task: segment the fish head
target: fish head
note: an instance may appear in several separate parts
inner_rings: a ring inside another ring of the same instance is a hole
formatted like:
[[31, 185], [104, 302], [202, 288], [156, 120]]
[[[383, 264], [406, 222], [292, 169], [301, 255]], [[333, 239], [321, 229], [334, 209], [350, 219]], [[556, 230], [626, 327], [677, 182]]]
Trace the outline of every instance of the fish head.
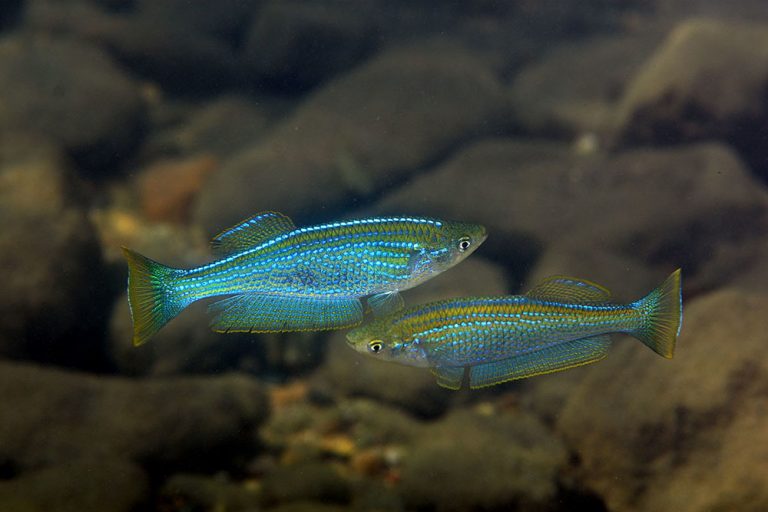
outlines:
[[380, 360], [394, 362], [411, 366], [422, 367], [429, 367], [427, 355], [417, 342], [407, 339], [397, 331], [396, 323], [386, 317], [351, 330], [347, 335], [347, 342], [349, 346], [358, 352]]
[[450, 221], [443, 224], [435, 241], [428, 250], [431, 268], [434, 273], [445, 271], [463, 260], [475, 251], [487, 239], [487, 231], [485, 227], [479, 224], [463, 222], [454, 222]]

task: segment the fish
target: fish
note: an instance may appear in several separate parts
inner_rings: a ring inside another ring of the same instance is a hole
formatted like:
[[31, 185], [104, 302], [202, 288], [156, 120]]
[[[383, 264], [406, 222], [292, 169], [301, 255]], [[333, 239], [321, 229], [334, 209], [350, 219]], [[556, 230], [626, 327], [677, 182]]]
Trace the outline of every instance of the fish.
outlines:
[[268, 211], [259, 213], [218, 234], [211, 242], [212, 251], [219, 259], [196, 268], [182, 269], [165, 266], [127, 248], [122, 248], [128, 267], [128, 300], [133, 323], [133, 345], [142, 345], [191, 303], [208, 297], [224, 297], [210, 304], [211, 328], [217, 332], [278, 332], [324, 330], [355, 326], [363, 321], [362, 298], [366, 297], [369, 308], [380, 316], [401, 309], [404, 304], [399, 292], [422, 283], [465, 259], [486, 239], [486, 228], [478, 224], [408, 216], [377, 217], [333, 222], [298, 229], [289, 217], [277, 212]]
[[441, 386], [455, 390], [460, 389], [467, 373], [469, 389], [479, 389], [514, 380], [552, 373], [596, 362], [606, 357], [613, 333], [625, 333], [637, 339], [664, 358], [672, 358], [682, 323], [681, 269], [677, 269], [659, 286], [643, 298], [628, 304], [613, 303], [608, 289], [587, 280], [564, 276], [553, 276], [545, 279], [524, 295], [469, 297], [444, 300], [410, 307], [385, 315], [347, 333], [347, 344], [356, 351], [381, 360], [430, 369]]

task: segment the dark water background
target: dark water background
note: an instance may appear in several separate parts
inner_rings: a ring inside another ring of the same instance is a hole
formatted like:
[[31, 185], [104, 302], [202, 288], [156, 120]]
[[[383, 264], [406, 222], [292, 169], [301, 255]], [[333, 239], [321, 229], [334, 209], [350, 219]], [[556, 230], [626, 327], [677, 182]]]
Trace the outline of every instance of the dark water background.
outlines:
[[[0, 454], [0, 511], [418, 511], [768, 511], [768, 216], [768, 7], [764, 0], [515, 0], [354, 0], [0, 0]], [[491, 237], [468, 261], [406, 295], [409, 304], [458, 295], [516, 293], [550, 274], [571, 274], [601, 282], [623, 301], [641, 296], [682, 266], [686, 315], [675, 359], [666, 362], [632, 339], [618, 337], [607, 359], [595, 365], [476, 392], [441, 390], [427, 371], [367, 360], [345, 347], [343, 334], [225, 335], [209, 333], [203, 303], [191, 307], [144, 347], [132, 348], [121, 244], [168, 264], [191, 266], [208, 260], [207, 238], [243, 218], [269, 208], [286, 213], [300, 225], [369, 214], [423, 214], [484, 223]]]

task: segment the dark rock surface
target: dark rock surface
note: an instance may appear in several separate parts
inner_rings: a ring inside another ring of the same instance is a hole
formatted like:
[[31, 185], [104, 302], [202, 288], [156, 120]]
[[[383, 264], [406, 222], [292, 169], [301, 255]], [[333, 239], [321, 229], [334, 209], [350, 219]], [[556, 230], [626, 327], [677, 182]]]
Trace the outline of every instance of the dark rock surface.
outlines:
[[404, 178], [410, 171], [441, 157], [457, 143], [498, 130], [506, 104], [501, 86], [493, 73], [466, 53], [440, 52], [431, 47], [427, 49], [409, 48], [385, 52], [353, 71], [329, 83], [312, 95], [255, 147], [232, 158], [210, 181], [199, 201], [196, 220], [212, 233], [260, 210], [271, 209], [298, 216], [298, 220], [315, 217], [310, 212], [338, 207], [354, 198], [365, 197]]
[[429, 507], [439, 511], [458, 511], [474, 509], [490, 510], [511, 509], [531, 510], [545, 509], [556, 494], [555, 478], [565, 466], [567, 458], [564, 446], [546, 430], [544, 426], [533, 417], [519, 414], [501, 416], [480, 414], [466, 411], [456, 411], [424, 432], [424, 436], [416, 441], [404, 460], [400, 488], [408, 506], [414, 509]]
[[415, 179], [383, 199], [375, 208], [379, 212], [394, 212], [409, 207], [415, 212], [469, 219], [483, 223], [489, 228], [490, 237], [482, 248], [503, 260], [519, 258], [555, 243], [581, 248], [591, 247], [652, 263], [684, 266], [690, 278], [699, 274], [702, 287], [712, 286], [715, 279], [722, 280], [723, 274], [714, 276], [711, 270], [727, 268], [711, 248], [718, 246], [737, 248], [739, 244], [764, 232], [768, 196], [737, 156], [726, 145], [702, 144], [665, 149], [644, 148], [608, 155], [579, 156], [558, 145], [500, 139], [481, 142], [468, 148], [444, 165]]
[[619, 122], [624, 140], [628, 143], [657, 143], [662, 144], [718, 138], [729, 141], [742, 151], [761, 172], [765, 172], [764, 129], [767, 113], [764, 99], [768, 76], [768, 24], [728, 23], [714, 20], [692, 19], [679, 24], [671, 33], [628, 86], [620, 105]]
[[252, 71], [257, 79], [283, 92], [308, 89], [352, 67], [375, 49], [378, 41], [377, 24], [371, 2], [359, 2], [353, 10], [347, 3], [339, 1], [327, 1], [317, 2], [302, 0], [274, 1], [266, 1], [255, 17], [244, 44], [244, 62]]
[[0, 113], [0, 133], [26, 132], [45, 137], [60, 145], [90, 166], [98, 168], [115, 160], [116, 156], [130, 149], [136, 144], [143, 117], [143, 102], [137, 82], [98, 47], [74, 40], [33, 35], [16, 35], [3, 38], [0, 42], [0, 96], [6, 99]]
[[576, 385], [558, 419], [558, 429], [578, 454], [585, 483], [604, 496], [609, 509], [646, 511], [663, 510], [698, 511], [703, 510], [759, 510], [768, 504], [763, 470], [767, 458], [765, 437], [768, 431], [763, 404], [768, 389], [765, 336], [766, 324], [764, 312], [768, 304], [764, 296], [746, 294], [737, 290], [723, 290], [689, 302], [675, 360], [665, 362], [633, 339], [618, 341], [607, 359], [583, 373], [583, 380]]
[[0, 353], [8, 357], [31, 359], [59, 364], [93, 368], [103, 363], [103, 352], [98, 337], [105, 320], [104, 299], [111, 287], [100, 282], [104, 277], [99, 244], [92, 225], [77, 201], [84, 195], [81, 185], [73, 175], [69, 162], [59, 150], [47, 140], [32, 136], [10, 135], [0, 138], [0, 216], [3, 228], [0, 234], [0, 279], [3, 283], [3, 292], [0, 302]]

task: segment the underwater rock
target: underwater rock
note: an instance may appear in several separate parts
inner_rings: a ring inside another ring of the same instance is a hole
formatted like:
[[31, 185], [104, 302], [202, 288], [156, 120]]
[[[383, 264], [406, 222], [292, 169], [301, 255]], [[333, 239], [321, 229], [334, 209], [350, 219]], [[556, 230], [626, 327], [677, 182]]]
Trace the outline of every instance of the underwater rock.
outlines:
[[403, 460], [401, 478], [398, 487], [409, 510], [433, 509], [439, 512], [473, 510], [546, 510], [557, 494], [558, 473], [567, 465], [567, 454], [563, 444], [541, 423], [532, 416], [522, 413], [498, 415], [459, 410], [424, 429], [423, 434], [410, 448]]
[[[247, 9], [252, 2], [228, 2], [202, 1], [191, 4], [179, 1], [144, 2], [140, 9], [106, 9], [94, 3], [80, 2], [75, 3], [44, 0], [32, 0], [26, 16], [26, 25], [37, 31], [64, 34], [105, 47], [132, 72], [162, 84], [166, 90], [196, 94], [236, 83], [240, 69], [233, 43], [216, 36], [216, 13], [222, 12], [214, 8], [209, 26], [211, 34], [195, 24], [205, 25], [206, 9], [214, 5], [240, 5]], [[220, 27], [226, 32], [226, 21]]]
[[768, 84], [768, 24], [731, 23], [704, 19], [692, 19], [680, 23], [646, 63], [627, 87], [620, 108], [620, 130], [626, 144], [666, 144], [707, 139], [724, 139], [729, 141], [743, 153], [762, 172], [767, 172], [762, 134], [768, 112], [765, 105], [764, 92]]
[[[233, 154], [249, 146], [255, 145], [268, 128], [273, 114], [267, 107], [244, 96], [236, 95], [226, 95], [190, 108], [181, 115], [179, 120], [167, 126], [160, 126], [149, 135], [141, 150], [142, 156], [149, 161], [159, 157], [195, 154], [211, 154], [220, 159], [228, 158]], [[163, 108], [166, 104], [158, 104], [159, 108]]]
[[166, 481], [161, 492], [161, 501], [169, 504], [168, 508], [191, 510], [220, 510], [233, 511], [258, 510], [260, 501], [259, 491], [246, 483], [232, 482], [224, 476], [210, 476], [186, 474], [179, 474], [173, 476]]
[[83, 192], [62, 151], [48, 141], [33, 136], [9, 135], [0, 138], [0, 217], [3, 227], [0, 237], [0, 276], [4, 292], [0, 301], [0, 354], [9, 357], [34, 360], [94, 369], [101, 368], [104, 363], [104, 354], [99, 337], [105, 322], [105, 297], [112, 291], [104, 285], [103, 265], [96, 233], [85, 212], [78, 204]]
[[136, 178], [136, 186], [142, 211], [146, 218], [152, 221], [183, 223], [188, 220], [191, 206], [195, 198], [203, 186], [207, 177], [218, 168], [218, 161], [210, 155], [200, 154], [181, 159], [157, 161], [140, 171]]
[[136, 144], [144, 113], [138, 84], [101, 49], [93, 45], [64, 38], [21, 33], [4, 39], [0, 43], [0, 97], [4, 98], [3, 107], [0, 111], [0, 133], [21, 132], [36, 134], [49, 139], [66, 149], [86, 167], [100, 171], [120, 154], [124, 154]]
[[340, 332], [332, 335], [326, 349], [325, 361], [315, 374], [313, 380], [313, 386], [331, 396], [354, 396], [371, 398], [387, 404], [399, 406], [417, 416], [424, 417], [434, 417], [444, 412], [448, 407], [455, 393], [437, 386], [433, 375], [426, 369], [378, 361], [359, 354], [348, 347], [344, 333]]
[[349, 9], [349, 5], [340, 1], [273, 0], [265, 2], [255, 17], [244, 44], [244, 62], [259, 80], [280, 91], [305, 90], [313, 87], [358, 63], [375, 49], [379, 38], [374, 14], [365, 2], [358, 4], [355, 9]]
[[468, 54], [454, 51], [446, 52], [431, 47], [427, 49], [409, 48], [387, 51], [352, 71], [326, 84], [299, 106], [295, 112], [276, 126], [258, 145], [233, 157], [212, 178], [200, 197], [195, 219], [212, 233], [260, 210], [281, 210], [301, 223], [306, 219], [317, 220], [315, 211], [333, 209], [397, 182], [413, 170], [438, 158], [464, 140], [497, 130], [504, 119], [506, 102], [500, 82], [486, 67]]
[[618, 341], [607, 358], [583, 374], [583, 380], [574, 386], [557, 423], [557, 429], [579, 456], [581, 480], [603, 497], [609, 509], [643, 511], [762, 510], [768, 507], [768, 493], [764, 478], [768, 470], [768, 421], [764, 406], [768, 383], [768, 346], [766, 342], [768, 298], [730, 288], [688, 302], [681, 335], [674, 360], [664, 361], [632, 339]]
[[63, 462], [59, 465], [27, 471], [21, 477], [9, 479], [0, 478], [0, 509], [9, 512], [100, 512], [108, 511], [123, 512], [133, 512], [145, 501], [149, 486], [147, 477], [141, 469], [133, 463], [113, 459], [81, 460], [77, 459]]
[[271, 505], [293, 501], [320, 501], [326, 503], [348, 503], [351, 497], [350, 483], [336, 470], [332, 464], [316, 462], [309, 462], [283, 466], [279, 466], [266, 475], [262, 483], [262, 500], [265, 505]]
[[580, 42], [570, 42], [554, 48], [539, 59], [523, 67], [514, 78], [511, 87], [514, 116], [525, 132], [542, 136], [551, 135], [571, 138], [593, 136], [598, 144], [610, 142], [610, 137], [615, 128], [618, 103], [625, 85], [653, 50], [659, 38], [652, 34], [593, 38]]
[[[713, 247], [736, 247], [765, 231], [765, 214], [768, 210], [768, 194], [728, 146], [714, 143], [689, 145], [664, 149], [643, 148], [614, 154], [578, 155], [559, 144], [497, 139], [480, 142], [468, 148], [437, 169], [417, 177], [381, 200], [373, 210], [388, 214], [406, 209], [415, 213], [440, 215], [483, 223], [491, 234], [481, 250], [503, 261], [526, 261], [526, 254], [539, 254], [549, 245], [596, 249], [650, 264], [683, 267], [688, 281], [695, 277], [710, 286], [714, 284], [712, 270], [727, 268], [729, 251], [713, 251]], [[719, 275], [720, 283], [728, 279], [728, 275]]]
[[195, 0], [192, 4], [187, 0], [133, 0], [135, 11], [143, 18], [156, 20], [167, 25], [172, 24], [195, 33], [201, 33], [215, 35], [225, 42], [233, 44], [243, 37], [249, 19], [260, 10], [263, 0], [250, 1], [234, 0]]
[[118, 460], [133, 461], [147, 468], [183, 468], [188, 471], [203, 470], [253, 450], [256, 428], [268, 415], [268, 404], [262, 387], [256, 380], [233, 374], [212, 378], [185, 378], [136, 381], [122, 378], [99, 377], [53, 370], [22, 364], [2, 362], [0, 366], [0, 399], [12, 413], [0, 417], [0, 459], [10, 461], [22, 478], [31, 468], [65, 465], [77, 460]]

